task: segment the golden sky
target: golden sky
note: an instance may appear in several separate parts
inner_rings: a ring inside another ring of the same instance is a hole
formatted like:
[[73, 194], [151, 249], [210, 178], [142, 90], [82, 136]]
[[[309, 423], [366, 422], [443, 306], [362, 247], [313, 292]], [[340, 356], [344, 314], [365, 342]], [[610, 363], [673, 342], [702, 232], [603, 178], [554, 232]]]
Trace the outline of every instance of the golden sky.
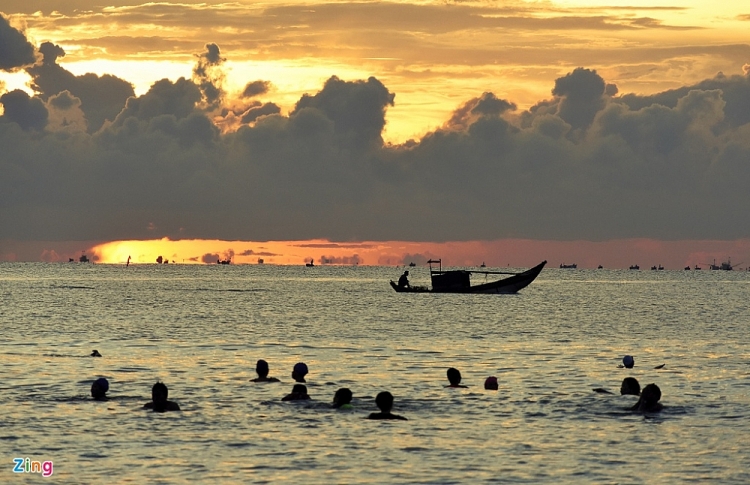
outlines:
[[[136, 94], [144, 94], [156, 79], [189, 77], [197, 55], [206, 43], [217, 43], [226, 62], [224, 88], [236, 97], [250, 80], [269, 80], [273, 88], [265, 97], [289, 111], [302, 94], [316, 92], [331, 74], [350, 81], [375, 76], [396, 94], [395, 105], [388, 110], [385, 140], [396, 143], [421, 136], [440, 125], [463, 102], [488, 90], [525, 108], [549, 96], [553, 80], [579, 66], [594, 69], [622, 92], [651, 93], [690, 84], [719, 72], [740, 73], [748, 51], [737, 46], [746, 43], [750, 7], [743, 1], [712, 2], [703, 0], [606, 2], [581, 0], [531, 1], [406, 2], [198, 1], [148, 3], [133, 1], [7, 1], [2, 8], [36, 45], [48, 40], [61, 46], [67, 54], [59, 63], [74, 74], [113, 74], [134, 83]], [[9, 87], [26, 83], [27, 75], [3, 76]]]

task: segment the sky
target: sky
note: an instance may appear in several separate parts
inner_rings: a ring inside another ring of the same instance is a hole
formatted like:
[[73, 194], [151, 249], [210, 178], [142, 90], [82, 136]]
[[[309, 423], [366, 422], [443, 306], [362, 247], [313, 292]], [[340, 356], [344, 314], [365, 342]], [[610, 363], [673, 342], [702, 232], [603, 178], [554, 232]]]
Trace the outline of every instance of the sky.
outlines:
[[88, 251], [98, 262], [121, 263], [125, 252], [146, 264], [160, 255], [176, 262], [208, 262], [231, 255], [234, 262], [298, 264], [307, 259], [334, 264], [405, 264], [408, 260], [447, 255], [455, 264], [532, 265], [540, 261], [611, 267], [633, 264], [704, 265], [714, 259], [750, 262], [750, 228], [744, 219], [750, 196], [750, 3], [694, 0], [661, 2], [539, 1], [392, 2], [214, 1], [154, 2], [93, 0], [4, 0], [0, 12], [0, 261], [66, 261]]

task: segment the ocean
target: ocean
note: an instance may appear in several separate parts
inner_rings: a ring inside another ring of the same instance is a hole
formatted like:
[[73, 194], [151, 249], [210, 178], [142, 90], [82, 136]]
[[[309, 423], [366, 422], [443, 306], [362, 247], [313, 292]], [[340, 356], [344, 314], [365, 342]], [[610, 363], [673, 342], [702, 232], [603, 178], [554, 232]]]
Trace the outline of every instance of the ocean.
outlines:
[[[239, 265], [130, 265], [0, 263], [0, 456], [0, 483], [220, 483], [383, 483], [609, 483], [613, 484], [750, 483], [750, 337], [748, 303], [750, 272], [545, 269], [533, 284], [515, 295], [397, 294], [388, 285], [404, 268], [378, 267]], [[628, 410], [638, 398], [618, 395], [621, 380], [630, 376], [661, 387], [663, 412], [642, 414]], [[156, 413], [143, 409], [157, 380], [165, 383], [181, 412]], [[310, 401], [281, 402], [292, 387], [291, 370], [296, 362], [307, 363]], [[379, 421], [364, 419], [376, 409], [374, 397], [385, 389], [395, 396], [394, 412], [408, 421]], [[14, 473], [16, 458], [53, 463], [53, 475], [45, 479], [37, 472]], [[331, 410], [332, 395], [341, 386], [352, 389], [354, 410]], [[253, 383], [256, 360], [265, 359], [280, 383]], [[109, 379], [109, 402], [92, 401], [90, 383], [100, 376]], [[446, 389], [448, 367], [460, 369], [466, 389]], [[412, 284], [429, 284], [427, 268], [410, 268]], [[499, 391], [484, 390], [486, 377], [497, 376]], [[618, 368], [625, 354], [635, 357], [634, 369]], [[614, 394], [593, 393], [594, 388], [610, 389]], [[89, 357], [94, 348], [104, 357]]]

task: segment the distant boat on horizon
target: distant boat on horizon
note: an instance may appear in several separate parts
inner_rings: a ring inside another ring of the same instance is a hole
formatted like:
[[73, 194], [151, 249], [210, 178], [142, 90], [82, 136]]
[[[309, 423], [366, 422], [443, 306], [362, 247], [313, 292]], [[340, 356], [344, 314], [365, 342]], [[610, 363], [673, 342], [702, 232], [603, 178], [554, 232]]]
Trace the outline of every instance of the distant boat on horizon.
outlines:
[[728, 258], [727, 262], [723, 262], [719, 265], [716, 264], [716, 260], [714, 258], [713, 264], [710, 264], [709, 266], [711, 270], [716, 270], [731, 271], [733, 270], [733, 266], [731, 263], [731, 258]]
[[571, 264], [567, 264], [561, 263], [560, 265], [560, 269], [575, 269], [577, 268], [577, 264], [575, 263]]
[[640, 270], [639, 265], [635, 264], [637, 265], [632, 265], [628, 268], [631, 270]]

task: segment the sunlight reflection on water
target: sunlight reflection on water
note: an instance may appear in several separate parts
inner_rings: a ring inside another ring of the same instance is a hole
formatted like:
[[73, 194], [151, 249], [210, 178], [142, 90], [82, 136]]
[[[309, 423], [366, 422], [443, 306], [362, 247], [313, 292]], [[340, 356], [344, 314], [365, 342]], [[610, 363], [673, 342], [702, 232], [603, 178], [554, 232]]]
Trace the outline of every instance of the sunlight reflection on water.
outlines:
[[[400, 273], [398, 268], [235, 266], [130, 266], [2, 263], [0, 267], [1, 337], [0, 453], [55, 461], [55, 478], [70, 482], [98, 480], [232, 483], [302, 481], [310, 483], [479, 482], [528, 483], [586, 482], [677, 483], [694, 480], [741, 483], [750, 481], [750, 454], [743, 442], [750, 431], [747, 312], [748, 273], [545, 270], [537, 281], [517, 295], [396, 295], [386, 283]], [[593, 393], [597, 386], [617, 391], [623, 376], [661, 386], [665, 411], [645, 416], [626, 411], [633, 397]], [[183, 412], [160, 414], [141, 410], [156, 379], [164, 380]], [[299, 360], [309, 364], [308, 389], [313, 401], [281, 403], [280, 398], [292, 389], [291, 368]], [[385, 389], [396, 397], [394, 412], [410, 418], [404, 422], [379, 422], [362, 419], [375, 409], [374, 396]], [[332, 411], [328, 405], [338, 387], [349, 387], [354, 391], [353, 412]], [[110, 380], [110, 402], [92, 402], [88, 396], [91, 382], [100, 375]], [[281, 384], [252, 384], [256, 359], [264, 358]], [[461, 370], [467, 389], [445, 389], [445, 370], [452, 366]], [[488, 375], [498, 376], [500, 391], [484, 391], [482, 384]], [[636, 356], [635, 369], [616, 368], [625, 353]], [[415, 267], [412, 280], [427, 279], [424, 270]], [[87, 358], [94, 347], [105, 357]]]

